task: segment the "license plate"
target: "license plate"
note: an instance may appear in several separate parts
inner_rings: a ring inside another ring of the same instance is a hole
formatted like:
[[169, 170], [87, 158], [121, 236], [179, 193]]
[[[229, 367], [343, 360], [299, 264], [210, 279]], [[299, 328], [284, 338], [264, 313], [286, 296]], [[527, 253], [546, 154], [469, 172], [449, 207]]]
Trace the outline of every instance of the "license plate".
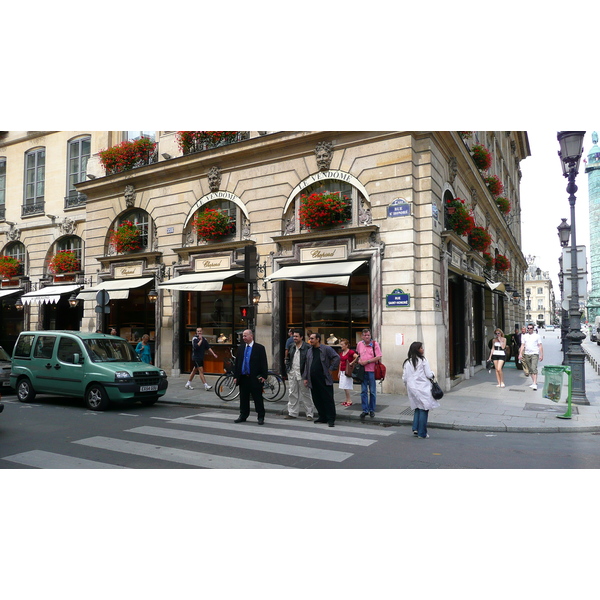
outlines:
[[149, 385], [147, 386], [140, 386], [140, 392], [150, 392], [157, 391], [158, 389], [158, 385]]
[[10, 386], [10, 382], [8, 381], [4, 381], [2, 384], [2, 385], [7, 387]]

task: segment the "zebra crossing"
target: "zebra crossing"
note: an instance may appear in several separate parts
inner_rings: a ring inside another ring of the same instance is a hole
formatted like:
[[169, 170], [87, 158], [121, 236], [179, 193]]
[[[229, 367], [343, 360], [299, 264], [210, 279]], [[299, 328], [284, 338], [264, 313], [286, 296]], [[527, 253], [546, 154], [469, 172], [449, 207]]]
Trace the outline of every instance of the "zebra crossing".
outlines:
[[[335, 463], [340, 464], [352, 457], [357, 449], [368, 448], [384, 437], [395, 435], [395, 430], [366, 426], [362, 427], [338, 425], [332, 429], [299, 419], [295, 421], [285, 420], [281, 417], [269, 416], [262, 427], [251, 421], [240, 424], [233, 423], [231, 412], [214, 411], [165, 420], [156, 425], [144, 425], [123, 429], [117, 437], [99, 435], [72, 441], [74, 453], [65, 455], [39, 450], [34, 450], [0, 458], [20, 465], [44, 469], [94, 469], [127, 468], [122, 466], [131, 458], [146, 460], [141, 468], [172, 468], [178, 465], [211, 469], [276, 469], [307, 468]], [[77, 450], [82, 447], [100, 450], [97, 461], [77, 457]]]

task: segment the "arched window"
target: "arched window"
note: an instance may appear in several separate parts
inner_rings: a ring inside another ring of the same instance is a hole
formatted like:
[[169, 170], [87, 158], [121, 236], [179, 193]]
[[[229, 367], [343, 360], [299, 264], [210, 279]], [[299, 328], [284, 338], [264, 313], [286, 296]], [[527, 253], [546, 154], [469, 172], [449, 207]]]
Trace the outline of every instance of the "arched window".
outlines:
[[81, 262], [82, 256], [82, 241], [80, 237], [76, 236], [68, 236], [62, 238], [56, 242], [56, 251], [72, 251], [77, 257]]
[[22, 264], [17, 275], [23, 275], [26, 271], [26, 250], [24, 244], [20, 242], [12, 242], [7, 244], [4, 250], [3, 255], [9, 256], [17, 260]]
[[[114, 223], [113, 228], [114, 231], [118, 231], [121, 226], [126, 222], [132, 223], [138, 231], [139, 237], [139, 243], [135, 249], [135, 251], [147, 251], [152, 247], [153, 239], [153, 229], [151, 226], [151, 219], [149, 215], [145, 210], [135, 209], [122, 214]], [[114, 248], [112, 249], [118, 252], [118, 249]]]
[[356, 226], [368, 224], [372, 222], [370, 207], [364, 196], [356, 187], [345, 181], [334, 179], [330, 179], [316, 182], [302, 189], [291, 204], [285, 216], [286, 226], [286, 233], [299, 233], [311, 228], [300, 222], [300, 210], [304, 197], [309, 199], [313, 194], [336, 195], [348, 204], [341, 217], [342, 223], [346, 226]]
[[[188, 239], [192, 244], [194, 241], [199, 244], [204, 242], [217, 241], [225, 239], [238, 238], [240, 229], [239, 225], [241, 217], [239, 207], [233, 202], [226, 200], [218, 200], [209, 202], [201, 207], [190, 221], [188, 232]], [[214, 235], [209, 235], [209, 228], [202, 227], [203, 215], [208, 211], [215, 211], [227, 219], [222, 219], [216, 229]]]

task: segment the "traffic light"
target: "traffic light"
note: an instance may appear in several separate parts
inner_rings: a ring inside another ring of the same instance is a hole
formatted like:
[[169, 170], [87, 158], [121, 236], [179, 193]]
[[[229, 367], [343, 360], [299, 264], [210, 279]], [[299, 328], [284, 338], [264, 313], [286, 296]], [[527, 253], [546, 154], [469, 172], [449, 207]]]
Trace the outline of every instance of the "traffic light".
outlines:
[[243, 305], [245, 306], [240, 306], [240, 314], [242, 319], [245, 320], [253, 320], [255, 315], [255, 307], [250, 305]]
[[247, 283], [252, 283], [256, 282], [257, 276], [257, 250], [255, 245], [249, 245], [244, 247], [244, 281]]

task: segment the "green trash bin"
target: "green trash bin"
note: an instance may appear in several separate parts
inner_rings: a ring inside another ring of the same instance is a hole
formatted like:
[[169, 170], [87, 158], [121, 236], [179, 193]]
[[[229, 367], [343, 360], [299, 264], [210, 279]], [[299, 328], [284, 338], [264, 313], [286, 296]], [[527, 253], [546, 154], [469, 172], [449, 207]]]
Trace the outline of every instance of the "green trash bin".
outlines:
[[563, 373], [567, 372], [567, 368], [570, 372], [570, 367], [566, 366], [552, 366], [548, 365], [543, 367], [542, 372], [544, 378], [544, 384], [542, 396], [556, 402], [560, 402], [563, 383]]

